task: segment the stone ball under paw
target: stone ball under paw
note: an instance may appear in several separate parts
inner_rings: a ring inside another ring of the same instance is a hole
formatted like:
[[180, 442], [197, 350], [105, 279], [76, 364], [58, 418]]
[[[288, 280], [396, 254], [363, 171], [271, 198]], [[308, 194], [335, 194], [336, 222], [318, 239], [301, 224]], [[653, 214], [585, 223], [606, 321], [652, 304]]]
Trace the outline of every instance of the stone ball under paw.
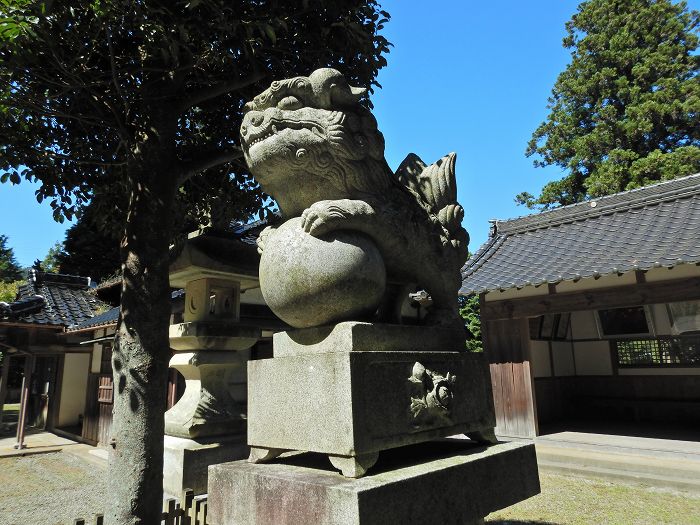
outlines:
[[277, 316], [292, 327], [301, 328], [325, 325], [344, 321], [365, 319], [376, 311], [384, 294], [386, 283], [386, 272], [382, 256], [374, 243], [368, 236], [354, 231], [342, 230], [329, 233], [317, 238], [303, 231], [299, 217], [288, 220], [266, 238], [259, 271], [261, 291], [267, 304]]

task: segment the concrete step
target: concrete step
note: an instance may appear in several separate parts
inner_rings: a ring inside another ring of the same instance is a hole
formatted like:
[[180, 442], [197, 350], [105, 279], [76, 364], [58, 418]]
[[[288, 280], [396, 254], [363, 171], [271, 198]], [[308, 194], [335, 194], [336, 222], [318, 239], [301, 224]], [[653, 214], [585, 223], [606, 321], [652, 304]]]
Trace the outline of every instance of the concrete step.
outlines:
[[610, 481], [618, 481], [627, 483], [666, 489], [679, 490], [696, 494], [700, 494], [700, 481], [695, 481], [687, 479], [641, 473], [626, 470], [601, 468], [597, 467], [586, 467], [569, 463], [560, 463], [543, 460], [538, 462], [538, 466], [541, 471], [564, 475], [576, 475], [584, 477], [589, 477], [598, 478]]
[[575, 474], [628, 482], [700, 493], [700, 458], [670, 457], [666, 455], [654, 456], [649, 454], [625, 453], [610, 451], [570, 448], [559, 446], [549, 446], [537, 442], [536, 447], [539, 466], [541, 470], [563, 474]]
[[572, 432], [563, 432], [552, 435], [539, 436], [535, 440], [538, 446], [606, 452], [661, 458], [678, 459], [700, 461], [700, 434], [697, 441], [688, 441], [596, 434], [591, 434]]

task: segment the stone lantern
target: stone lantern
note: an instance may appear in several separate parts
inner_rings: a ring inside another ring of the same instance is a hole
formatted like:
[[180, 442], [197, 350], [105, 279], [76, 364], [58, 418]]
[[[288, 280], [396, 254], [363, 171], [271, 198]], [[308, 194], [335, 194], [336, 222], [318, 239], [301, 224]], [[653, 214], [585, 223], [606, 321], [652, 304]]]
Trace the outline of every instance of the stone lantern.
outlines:
[[197, 494], [206, 492], [208, 465], [246, 457], [248, 453], [246, 442], [246, 366], [251, 354], [251, 347], [260, 339], [261, 331], [258, 327], [240, 324], [240, 307], [241, 293], [258, 286], [255, 247], [233, 238], [217, 234], [197, 232], [189, 236], [184, 246], [170, 267], [170, 282], [172, 287], [185, 289], [183, 322], [170, 325], [170, 346], [175, 351], [169, 365], [185, 377], [186, 387], [183, 396], [165, 415], [164, 492], [177, 497], [185, 488], [191, 488]]

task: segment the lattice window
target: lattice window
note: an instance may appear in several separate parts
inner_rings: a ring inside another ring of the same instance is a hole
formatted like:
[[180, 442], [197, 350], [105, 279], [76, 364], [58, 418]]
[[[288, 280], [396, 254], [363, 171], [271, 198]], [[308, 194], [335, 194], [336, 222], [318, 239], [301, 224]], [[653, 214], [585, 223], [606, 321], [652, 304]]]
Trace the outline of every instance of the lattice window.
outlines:
[[700, 366], [700, 336], [694, 335], [692, 336], [666, 337], [640, 339], [612, 340], [619, 367], [686, 367]]
[[537, 340], [567, 340], [571, 318], [571, 313], [563, 313], [561, 314], [549, 314], [529, 319], [529, 327], [530, 339]]

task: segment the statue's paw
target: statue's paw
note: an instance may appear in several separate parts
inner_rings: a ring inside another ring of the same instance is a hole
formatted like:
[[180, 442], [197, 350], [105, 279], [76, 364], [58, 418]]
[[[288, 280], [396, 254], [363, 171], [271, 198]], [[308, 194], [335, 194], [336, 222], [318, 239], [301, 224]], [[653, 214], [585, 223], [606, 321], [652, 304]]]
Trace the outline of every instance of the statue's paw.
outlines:
[[305, 232], [317, 237], [334, 230], [341, 229], [346, 222], [348, 217], [346, 210], [332, 201], [322, 201], [315, 203], [304, 211], [301, 216], [301, 225]]
[[262, 255], [266, 241], [269, 236], [276, 228], [272, 226], [268, 226], [262, 230], [259, 235], [256, 241], [258, 254]]

